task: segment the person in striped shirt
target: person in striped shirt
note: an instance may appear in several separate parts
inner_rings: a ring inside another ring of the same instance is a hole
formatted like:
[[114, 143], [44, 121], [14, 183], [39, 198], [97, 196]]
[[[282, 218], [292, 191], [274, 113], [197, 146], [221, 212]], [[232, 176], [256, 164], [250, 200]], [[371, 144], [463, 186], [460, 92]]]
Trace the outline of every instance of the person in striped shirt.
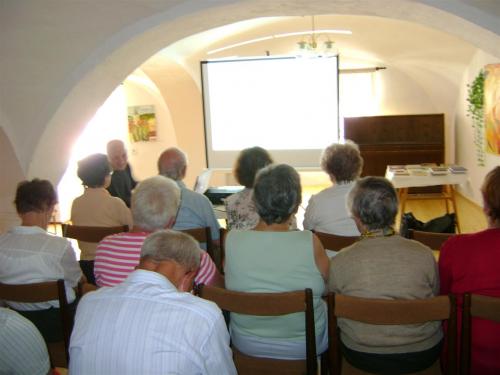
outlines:
[[[132, 202], [131, 207], [134, 225], [131, 231], [108, 236], [101, 241], [97, 247], [95, 261], [94, 272], [97, 286], [114, 286], [123, 282], [139, 263], [141, 247], [145, 239], [149, 234], [158, 230], [172, 228], [175, 222], [176, 215], [180, 204], [180, 191], [175, 181], [163, 176], [154, 176], [139, 183], [132, 194]], [[195, 284], [217, 285], [222, 286], [224, 282], [214, 263], [206, 251], [201, 250], [200, 266], [195, 278]]]

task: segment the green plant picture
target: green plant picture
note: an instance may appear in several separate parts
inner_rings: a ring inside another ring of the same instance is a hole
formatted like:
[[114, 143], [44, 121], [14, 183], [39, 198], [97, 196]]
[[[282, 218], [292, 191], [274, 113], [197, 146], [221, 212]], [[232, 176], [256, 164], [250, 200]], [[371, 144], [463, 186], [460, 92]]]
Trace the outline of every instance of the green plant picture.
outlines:
[[468, 93], [467, 100], [468, 104], [467, 113], [472, 119], [472, 123], [474, 130], [474, 142], [476, 149], [476, 158], [478, 166], [485, 166], [484, 136], [484, 86], [485, 74], [484, 70], [481, 70], [472, 83], [468, 85]]
[[140, 106], [132, 106], [128, 107], [128, 128], [130, 140], [133, 142], [146, 141], [154, 141], [157, 137], [157, 129], [155, 109], [153, 105], [144, 105]]

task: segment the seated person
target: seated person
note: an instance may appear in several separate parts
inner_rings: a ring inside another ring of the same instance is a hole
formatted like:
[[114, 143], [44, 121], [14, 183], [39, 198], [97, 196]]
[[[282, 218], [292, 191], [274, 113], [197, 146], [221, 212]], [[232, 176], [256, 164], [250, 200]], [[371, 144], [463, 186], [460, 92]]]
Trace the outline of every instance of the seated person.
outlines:
[[229, 335], [220, 309], [213, 303], [194, 296], [190, 293], [195, 275], [200, 264], [201, 251], [196, 241], [186, 234], [170, 230], [160, 230], [147, 237], [143, 242], [138, 266], [122, 284], [112, 288], [102, 288], [83, 297], [78, 308], [70, 344], [70, 374], [219, 374], [223, 375], [236, 374], [229, 345]]
[[174, 147], [165, 150], [160, 156], [158, 160], [158, 170], [160, 175], [167, 177], [175, 181], [181, 191], [181, 201], [173, 229], [177, 230], [181, 230], [205, 227], [210, 227], [212, 240], [215, 246], [219, 246], [219, 239], [220, 235], [219, 231], [220, 227], [211, 203], [206, 196], [188, 189], [183, 182], [187, 171], [187, 156], [182, 150]]
[[255, 177], [258, 171], [268, 165], [273, 163], [272, 158], [266, 150], [260, 147], [252, 147], [241, 151], [235, 164], [233, 171], [235, 177], [239, 184], [245, 186], [245, 189], [226, 198], [225, 203], [227, 218], [227, 229], [252, 229], [259, 223], [259, 217], [252, 199], [253, 193], [253, 188]]
[[[472, 234], [461, 234], [452, 237], [444, 243], [440, 251], [439, 264], [440, 282], [441, 288], [440, 293], [444, 295], [451, 293], [460, 295], [464, 293], [472, 293], [500, 298], [500, 273], [498, 269], [500, 258], [500, 167], [496, 166], [486, 177], [482, 186], [483, 208], [488, 220], [488, 229]], [[471, 338], [471, 374], [489, 375], [500, 374], [500, 324], [488, 320], [473, 318]], [[458, 327], [461, 327], [461, 308], [459, 312]]]
[[[361, 233], [361, 239], [337, 254], [330, 262], [329, 288], [332, 292], [358, 297], [380, 299], [422, 299], [434, 297], [438, 293], [439, 281], [436, 262], [431, 250], [421, 243], [398, 236], [392, 228], [398, 209], [398, 202], [396, 192], [390, 182], [380, 177], [367, 177], [356, 181], [347, 199], [348, 207]], [[339, 318], [338, 323], [341, 332], [342, 350], [345, 359], [353, 366], [369, 373], [398, 374], [421, 371], [433, 365], [438, 359], [441, 349], [442, 333], [440, 321], [421, 324], [389, 326], [372, 325]]]
[[348, 214], [346, 206], [346, 197], [349, 192], [361, 173], [363, 164], [363, 160], [360, 154], [358, 146], [354, 143], [347, 140], [345, 144], [332, 144], [324, 150], [321, 160], [321, 167], [329, 176], [332, 186], [323, 190], [310, 198], [309, 202], [305, 211], [303, 226], [306, 229], [343, 236], [359, 236], [359, 232], [353, 220]]
[[[94, 272], [97, 286], [114, 286], [124, 281], [140, 262], [140, 250], [145, 238], [151, 233], [158, 230], [171, 228], [174, 224], [180, 201], [180, 190], [175, 182], [168, 178], [161, 176], [154, 176], [139, 183], [132, 193], [132, 205], [133, 227], [130, 232], [117, 234], [106, 237], [99, 243], [96, 253]], [[195, 282], [210, 285], [223, 285], [223, 280], [207, 252], [203, 251], [201, 257], [201, 263]]]
[[46, 345], [37, 328], [28, 320], [16, 312], [10, 309], [0, 307], [0, 373], [5, 374], [28, 375], [46, 375], [51, 373], [50, 368], [50, 361]]
[[[73, 202], [71, 210], [71, 220], [74, 225], [112, 227], [126, 225], [132, 229], [132, 216], [130, 210], [120, 198], [111, 196], [106, 189], [109, 185], [111, 180], [109, 163], [106, 155], [102, 154], [93, 154], [79, 161], [78, 166], [77, 173], [85, 189], [83, 195], [76, 198]], [[80, 260], [80, 266], [89, 283], [95, 284], [94, 273], [94, 261], [97, 244], [81, 241], [78, 244], [81, 251]]]
[[[82, 277], [82, 274], [73, 249], [69, 240], [47, 233], [47, 229], [57, 198], [56, 193], [51, 183], [46, 180], [35, 179], [31, 181], [23, 181], [18, 185], [15, 200], [16, 209], [21, 221], [21, 226], [14, 227], [10, 231], [0, 236], [0, 282], [7, 284], [27, 284], [64, 279], [68, 304], [75, 301], [75, 288]], [[7, 301], [8, 305], [33, 322], [47, 342], [54, 342], [62, 340], [62, 330], [59, 311], [59, 304], [57, 300], [37, 303], [20, 303]]]
[[[227, 289], [246, 292], [283, 292], [311, 288], [313, 292], [315, 326], [318, 354], [327, 349], [326, 307], [321, 297], [325, 290], [325, 282], [328, 272], [328, 259], [319, 239], [309, 231], [289, 231], [289, 225], [292, 217], [296, 213], [301, 201], [300, 177], [292, 167], [283, 164], [264, 168], [257, 175], [253, 197], [260, 220], [255, 229], [246, 231], [236, 230], [229, 231], [226, 240], [225, 280]], [[253, 356], [286, 359], [302, 359], [306, 358], [305, 347], [304, 314], [295, 314], [279, 317], [260, 317], [236, 314], [231, 314], [230, 326], [233, 345], [241, 352]]]

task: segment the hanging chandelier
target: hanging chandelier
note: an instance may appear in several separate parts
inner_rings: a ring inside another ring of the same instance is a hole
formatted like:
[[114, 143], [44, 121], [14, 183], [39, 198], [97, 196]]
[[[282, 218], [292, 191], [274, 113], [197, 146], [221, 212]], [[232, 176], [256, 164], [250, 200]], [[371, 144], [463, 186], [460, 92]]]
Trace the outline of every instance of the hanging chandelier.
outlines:
[[299, 48], [299, 54], [318, 55], [316, 56], [327, 55], [337, 55], [339, 50], [334, 46], [335, 42], [331, 40], [328, 34], [324, 33], [325, 30], [316, 30], [315, 19], [314, 14], [311, 18], [311, 33], [304, 35], [302, 39], [297, 43]]

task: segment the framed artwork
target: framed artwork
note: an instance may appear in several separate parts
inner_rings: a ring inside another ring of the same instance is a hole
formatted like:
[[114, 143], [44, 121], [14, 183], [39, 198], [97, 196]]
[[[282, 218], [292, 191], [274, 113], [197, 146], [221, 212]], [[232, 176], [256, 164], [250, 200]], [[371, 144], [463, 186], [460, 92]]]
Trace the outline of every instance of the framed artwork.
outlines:
[[156, 117], [154, 105], [143, 105], [139, 106], [128, 106], [128, 129], [131, 142], [148, 141], [154, 141], [157, 137], [157, 130]]
[[485, 128], [486, 148], [486, 152], [491, 153], [496, 155], [500, 155], [500, 64], [491, 64], [485, 66], [484, 97], [484, 112]]

